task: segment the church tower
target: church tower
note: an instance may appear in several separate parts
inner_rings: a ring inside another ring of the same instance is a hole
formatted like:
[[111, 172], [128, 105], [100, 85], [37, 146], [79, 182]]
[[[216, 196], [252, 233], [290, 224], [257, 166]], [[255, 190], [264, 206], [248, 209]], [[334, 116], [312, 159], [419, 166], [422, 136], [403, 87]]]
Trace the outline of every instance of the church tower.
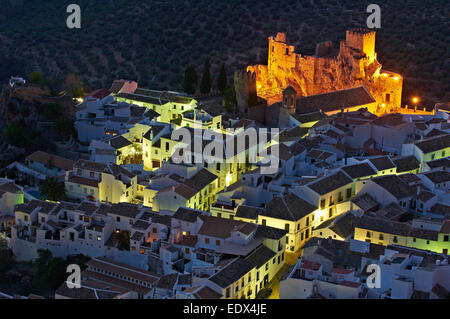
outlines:
[[283, 96], [282, 105], [283, 109], [287, 110], [289, 114], [292, 114], [296, 112], [296, 95], [297, 93], [295, 89], [290, 85], [289, 85], [282, 91]]

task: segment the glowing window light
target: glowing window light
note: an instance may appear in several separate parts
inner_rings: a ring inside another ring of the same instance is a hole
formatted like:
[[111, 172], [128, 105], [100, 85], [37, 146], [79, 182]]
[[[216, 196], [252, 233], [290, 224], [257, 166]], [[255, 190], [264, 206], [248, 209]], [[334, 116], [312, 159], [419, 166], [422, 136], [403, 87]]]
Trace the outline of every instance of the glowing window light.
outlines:
[[417, 97], [413, 97], [412, 100], [413, 103], [418, 103], [419, 102], [419, 98]]
[[232, 178], [230, 174], [227, 174], [226, 177], [225, 183], [226, 181], [226, 186], [229, 186], [231, 184]]

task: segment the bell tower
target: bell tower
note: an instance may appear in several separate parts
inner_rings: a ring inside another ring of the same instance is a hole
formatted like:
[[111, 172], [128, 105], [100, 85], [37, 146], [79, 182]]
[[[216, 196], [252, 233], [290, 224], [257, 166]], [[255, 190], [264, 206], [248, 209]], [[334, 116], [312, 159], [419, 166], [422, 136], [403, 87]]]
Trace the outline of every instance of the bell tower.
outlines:
[[289, 114], [292, 114], [296, 112], [296, 95], [297, 93], [295, 89], [289, 84], [282, 92], [283, 96], [282, 105], [283, 109], [287, 110]]

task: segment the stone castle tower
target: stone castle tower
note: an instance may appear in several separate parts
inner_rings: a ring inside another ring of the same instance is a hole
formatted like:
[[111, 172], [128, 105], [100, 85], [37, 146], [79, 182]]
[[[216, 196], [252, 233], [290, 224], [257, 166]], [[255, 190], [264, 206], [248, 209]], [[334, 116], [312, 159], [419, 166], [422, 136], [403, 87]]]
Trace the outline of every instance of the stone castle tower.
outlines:
[[254, 72], [246, 71], [239, 70], [234, 73], [234, 87], [236, 92], [237, 108], [239, 113], [244, 114], [249, 108], [257, 103], [256, 79], [256, 75]]

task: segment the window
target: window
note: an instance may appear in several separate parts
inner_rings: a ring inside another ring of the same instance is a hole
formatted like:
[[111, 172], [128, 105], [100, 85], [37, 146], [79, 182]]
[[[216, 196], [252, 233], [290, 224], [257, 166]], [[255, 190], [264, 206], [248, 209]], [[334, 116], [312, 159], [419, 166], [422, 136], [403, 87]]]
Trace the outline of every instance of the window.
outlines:
[[209, 238], [205, 238], [205, 243], [208, 244], [210, 243], [210, 239]]
[[219, 246], [220, 246], [221, 243], [220, 240], [216, 240], [216, 245]]
[[288, 233], [289, 231], [289, 225], [287, 222], [285, 225], [285, 229]]
[[28, 221], [28, 216], [26, 215], [24, 215], [24, 220], [27, 221]]
[[262, 219], [262, 225], [265, 226], [266, 226], [266, 220], [264, 219]]
[[268, 271], [269, 267], [269, 263], [266, 263], [265, 268], [266, 271]]
[[95, 174], [95, 173], [91, 171], [90, 173], [90, 177], [93, 178], [94, 178]]
[[118, 215], [116, 218], [117, 223], [118, 222], [120, 222], [120, 217]]
[[449, 241], [449, 235], [445, 235], [444, 237], [444, 241], [447, 242]]
[[190, 249], [189, 248], [185, 248], [185, 253], [188, 254], [190, 253]]
[[157, 233], [157, 228], [153, 228], [152, 231], [153, 233]]
[[332, 208], [329, 208], [329, 218], [331, 218], [333, 214]]
[[369, 238], [371, 237], [371, 233], [369, 231], [366, 233], [366, 237]]
[[320, 205], [321, 209], [324, 209], [325, 207], [325, 199], [322, 199]]
[[384, 238], [383, 234], [380, 234], [379, 236], [379, 240], [384, 240]]
[[430, 241], [428, 239], [426, 243], [427, 243], [428, 246], [430, 243]]
[[101, 236], [97, 236], [97, 240], [100, 241], [101, 241]]
[[393, 241], [395, 243], [399, 242], [398, 241], [398, 240], [397, 236], [394, 236]]
[[445, 157], [445, 151], [442, 151], [442, 152], [441, 156], [444, 157]]

